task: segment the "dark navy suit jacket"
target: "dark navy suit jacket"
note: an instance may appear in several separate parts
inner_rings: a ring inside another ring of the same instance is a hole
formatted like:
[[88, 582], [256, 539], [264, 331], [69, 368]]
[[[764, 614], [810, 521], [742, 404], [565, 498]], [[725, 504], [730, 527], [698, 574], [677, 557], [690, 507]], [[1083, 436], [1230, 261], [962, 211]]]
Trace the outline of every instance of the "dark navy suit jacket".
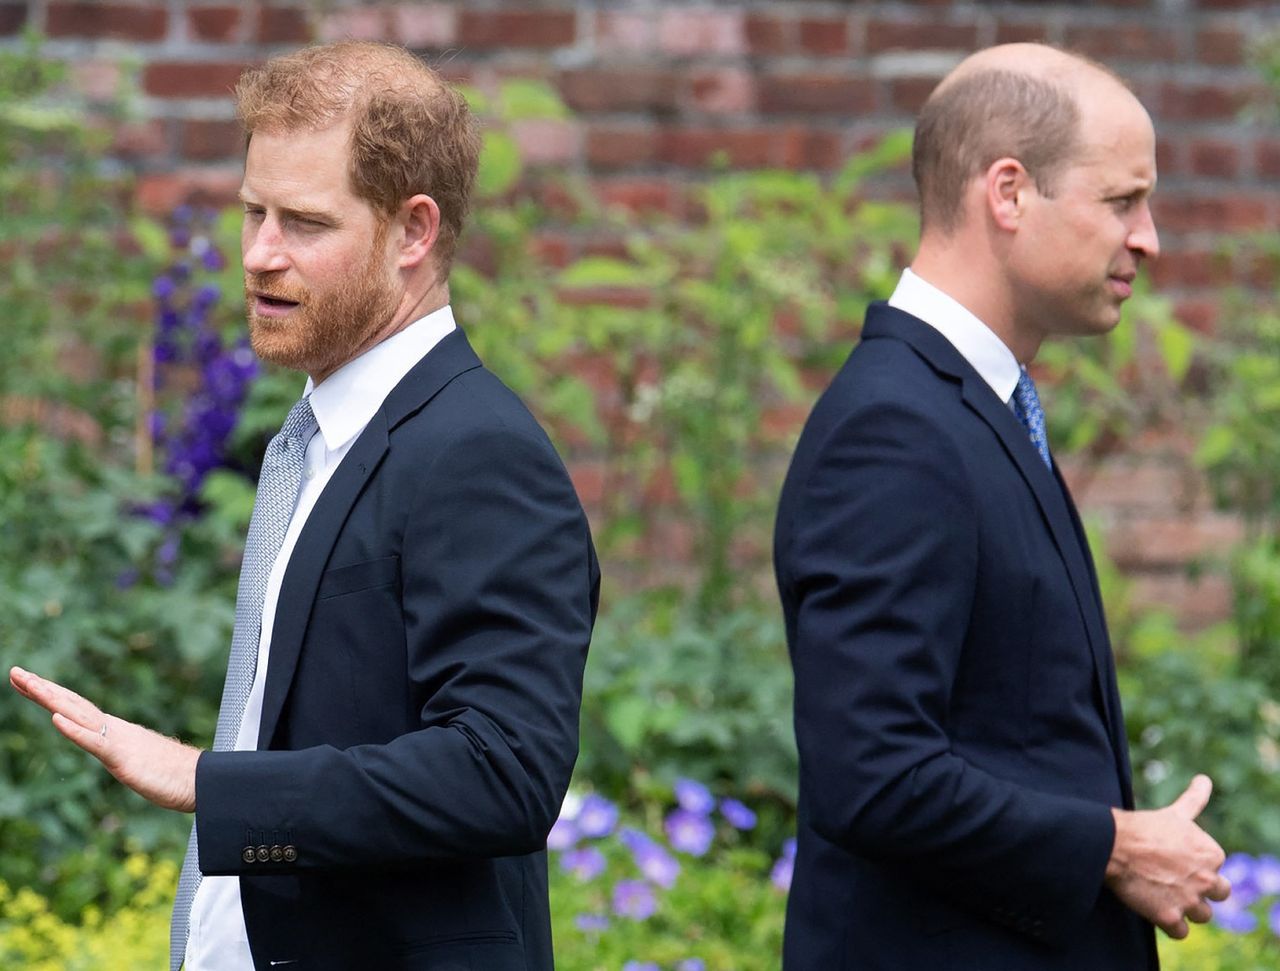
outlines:
[[[203, 874], [239, 874], [250, 945], [257, 969], [436, 971], [551, 971], [551, 951], [545, 848], [576, 759], [582, 672], [598, 599], [599, 573], [587, 525], [568, 475], [544, 433], [517, 398], [482, 366], [460, 330], [443, 339], [397, 386], [341, 463], [307, 520], [284, 577], [269, 658], [258, 752], [204, 753], [196, 769], [199, 860]], [[252, 850], [259, 846], [283, 849], [263, 863]]]
[[775, 534], [775, 562], [795, 676], [795, 720], [801, 763], [798, 857], [787, 911], [785, 971], [1067, 971], [1145, 971], [1156, 966], [1152, 929], [1104, 888], [1104, 873], [1114, 838], [1110, 806], [1133, 806], [1127, 749], [1111, 651], [1086, 540], [1062, 479], [1045, 465], [1015, 415], [940, 332], [905, 313], [879, 303], [870, 308], [861, 341], [807, 421], [783, 490]]

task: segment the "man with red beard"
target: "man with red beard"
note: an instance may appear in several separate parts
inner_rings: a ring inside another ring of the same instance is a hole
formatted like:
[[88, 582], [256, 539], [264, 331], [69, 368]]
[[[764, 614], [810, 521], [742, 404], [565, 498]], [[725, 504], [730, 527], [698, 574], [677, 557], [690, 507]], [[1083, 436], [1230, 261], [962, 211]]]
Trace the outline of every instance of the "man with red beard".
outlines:
[[305, 391], [267, 451], [242, 566], [231, 655], [214, 744], [205, 752], [112, 716], [70, 690], [15, 667], [10, 680], [17, 690], [54, 713], [54, 725], [128, 786], [158, 805], [196, 815], [174, 911], [171, 969], [214, 971], [292, 967], [311, 969], [552, 969], [545, 848], [575, 761], [582, 672], [598, 597], [599, 574], [586, 522], [567, 474], [542, 430], [515, 397], [482, 367], [452, 317], [447, 276], [477, 168], [480, 138], [463, 99], [407, 51], [377, 44], [347, 43], [306, 49], [245, 73], [236, 93], [247, 136], [242, 247], [251, 342], [263, 359], [308, 373]]

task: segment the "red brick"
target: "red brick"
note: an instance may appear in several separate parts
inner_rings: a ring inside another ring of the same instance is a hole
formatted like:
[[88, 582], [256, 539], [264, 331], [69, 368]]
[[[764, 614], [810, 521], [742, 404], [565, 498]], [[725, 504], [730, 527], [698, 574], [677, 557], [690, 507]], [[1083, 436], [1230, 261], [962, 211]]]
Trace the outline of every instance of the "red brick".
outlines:
[[844, 161], [841, 137], [835, 133], [816, 129], [808, 125], [790, 127], [780, 137], [781, 152], [775, 163], [790, 169], [828, 171], [838, 168]]
[[689, 94], [692, 105], [696, 110], [720, 114], [733, 114], [749, 112], [755, 105], [755, 94], [752, 74], [738, 68], [723, 68], [695, 73], [690, 81]]
[[1167, 193], [1154, 196], [1153, 205], [1156, 224], [1164, 232], [1187, 232], [1200, 231], [1223, 232], [1259, 230], [1274, 228], [1272, 199], [1266, 194], [1223, 194], [1215, 195], [1199, 192], [1193, 195]]
[[792, 52], [795, 45], [794, 39], [795, 25], [794, 21], [767, 14], [757, 13], [746, 14], [743, 25], [745, 43], [748, 52], [757, 55], [778, 55]]
[[1227, 284], [1233, 282], [1234, 272], [1230, 260], [1217, 253], [1200, 250], [1166, 250], [1150, 265], [1149, 272], [1152, 282], [1159, 288], [1195, 288]]
[[609, 54], [618, 53], [638, 54], [651, 52], [657, 48], [657, 22], [653, 16], [641, 13], [612, 11], [597, 12], [595, 23], [595, 44], [598, 52]]
[[28, 18], [28, 3], [0, 3], [0, 36], [9, 36], [19, 33], [23, 28]]
[[532, 245], [535, 258], [540, 265], [556, 268], [562, 268], [568, 265], [574, 259], [574, 249], [572, 244], [563, 233], [549, 230], [544, 230], [535, 234], [532, 241]]
[[873, 20], [867, 26], [867, 53], [876, 53], [895, 49], [918, 50], [934, 50], [938, 49], [970, 51], [977, 46], [977, 28], [972, 24], [931, 23], [919, 21], [897, 21]]
[[1178, 56], [1177, 38], [1172, 29], [1135, 23], [1124, 23], [1104, 26], [1088, 26], [1068, 27], [1066, 34], [1066, 45], [1070, 48], [1100, 59], [1143, 60], [1172, 60]]
[[126, 160], [153, 159], [166, 155], [170, 148], [168, 134], [165, 123], [157, 118], [145, 121], [118, 122], [112, 125], [110, 151], [113, 156]]
[[247, 65], [216, 62], [154, 61], [142, 71], [142, 88], [150, 95], [160, 98], [224, 98], [229, 96]]
[[1184, 154], [1182, 142], [1176, 142], [1169, 139], [1161, 139], [1157, 137], [1156, 154], [1157, 170], [1162, 177], [1166, 177], [1185, 174], [1186, 167], [1183, 161]]
[[1240, 172], [1241, 152], [1238, 144], [1220, 139], [1203, 138], [1192, 141], [1188, 146], [1189, 168], [1192, 175], [1224, 179], [1234, 179]]
[[190, 119], [183, 122], [180, 142], [182, 155], [189, 160], [207, 161], [233, 158], [238, 159], [243, 156], [245, 147], [243, 130], [238, 122]]
[[458, 26], [458, 43], [465, 48], [491, 49], [496, 48], [547, 49], [572, 45], [576, 37], [576, 16], [572, 10], [509, 10], [487, 11], [462, 10]]
[[1186, 326], [1199, 333], [1211, 335], [1217, 332], [1221, 310], [1219, 302], [1214, 298], [1194, 297], [1187, 297], [1175, 300], [1174, 309], [1176, 317]]
[[849, 52], [849, 34], [848, 23], [844, 20], [828, 18], [805, 18], [798, 23], [799, 45], [804, 52], [816, 55], [826, 56], [841, 55]]
[[648, 214], [657, 213], [678, 215], [680, 207], [680, 194], [670, 181], [651, 178], [623, 178], [596, 184], [596, 195], [605, 206], [616, 207], [638, 214]]
[[158, 41], [166, 36], [168, 25], [168, 13], [163, 7], [116, 4], [81, 3], [52, 3], [47, 10], [46, 30], [50, 37], [108, 37], [140, 41]]
[[766, 113], [832, 114], [846, 116], [875, 112], [877, 105], [876, 85], [871, 79], [840, 75], [770, 75], [761, 79], [758, 86], [758, 99], [760, 110]]
[[84, 59], [79, 59], [69, 67], [75, 88], [91, 100], [108, 101], [115, 97], [120, 88], [123, 72], [121, 65], [114, 61], [103, 61]]
[[1240, 111], [1258, 91], [1256, 87], [1168, 82], [1161, 86], [1158, 116], [1162, 121], [1213, 121], [1225, 123], [1235, 121]]
[[257, 23], [257, 40], [263, 43], [305, 43], [313, 39], [313, 32], [305, 10], [297, 7], [264, 7], [259, 8]]
[[676, 109], [678, 97], [678, 79], [669, 72], [653, 68], [637, 67], [633, 68], [594, 68], [561, 72], [557, 87], [568, 106], [579, 112], [635, 111], [669, 113]]
[[240, 7], [197, 7], [187, 11], [187, 20], [191, 28], [191, 35], [198, 40], [217, 41], [225, 41], [233, 39], [240, 29]]
[[916, 115], [941, 79], [934, 77], [905, 77], [893, 79], [889, 85], [889, 97], [892, 108], [896, 111]]
[[513, 123], [511, 129], [523, 160], [530, 165], [563, 164], [575, 161], [581, 156], [582, 136], [580, 124], [575, 121], [555, 119], [525, 119]]
[[392, 12], [392, 35], [400, 43], [411, 48], [442, 48], [455, 44], [457, 36], [457, 11], [454, 7], [435, 4], [406, 3], [398, 6]]
[[1047, 25], [1039, 23], [1009, 22], [1004, 21], [997, 23], [995, 39], [996, 44], [1032, 42], [1039, 43], [1052, 42], [1053, 38]]
[[588, 164], [595, 168], [605, 170], [643, 167], [657, 160], [658, 146], [658, 134], [652, 126], [593, 126], [588, 130], [586, 142], [586, 153]]
[[733, 167], [760, 168], [776, 164], [778, 141], [776, 132], [760, 129], [669, 128], [662, 131], [659, 138], [658, 155], [660, 160], [684, 167], [697, 168], [722, 161]]
[[668, 9], [661, 13], [658, 25], [658, 38], [661, 49], [667, 53], [677, 55], [702, 55], [707, 54], [734, 55], [744, 53], [746, 49], [744, 18], [742, 11], [725, 9], [690, 10]]
[[1167, 513], [1172, 509], [1187, 510], [1193, 503], [1197, 483], [1173, 462], [1148, 460], [1142, 461], [1129, 456], [1096, 464], [1085, 461], [1084, 468], [1068, 459], [1064, 463], [1064, 476], [1073, 495], [1081, 507], [1106, 510], [1113, 515], [1120, 512]]
[[1235, 27], [1209, 27], [1200, 29], [1196, 35], [1196, 58], [1202, 63], [1215, 66], [1237, 66], [1245, 64], [1247, 49], [1246, 37], [1240, 29]]
[[145, 174], [139, 179], [135, 195], [139, 205], [146, 213], [167, 215], [178, 205], [184, 202], [222, 206], [233, 202], [240, 187], [241, 177], [238, 172], [223, 170], [187, 170], [183, 171]]
[[595, 286], [559, 290], [556, 295], [562, 303], [569, 306], [606, 306], [629, 309], [644, 309], [653, 305], [654, 294], [649, 290], [631, 287]]
[[320, 23], [319, 39], [326, 42], [332, 42], [346, 39], [357, 40], [382, 40], [388, 35], [391, 28], [387, 9], [380, 7], [357, 7], [337, 10], [325, 16]]
[[1193, 517], [1154, 516], [1131, 520], [1118, 525], [1108, 537], [1107, 546], [1117, 564], [1128, 567], [1180, 567], [1209, 555], [1224, 553], [1243, 538], [1243, 527], [1239, 520], [1223, 515], [1199, 515]]
[[581, 461], [569, 462], [568, 469], [571, 480], [581, 502], [585, 504], [595, 504], [603, 501], [605, 484], [607, 477], [607, 466], [599, 461], [587, 462]]
[[1255, 148], [1255, 167], [1259, 177], [1270, 180], [1280, 179], [1280, 140], [1266, 140], [1258, 142]]
[[1183, 571], [1142, 574], [1131, 578], [1129, 592], [1131, 606], [1135, 611], [1156, 610], [1173, 610], [1182, 629], [1193, 630], [1200, 629], [1229, 619], [1232, 613], [1233, 599], [1231, 584], [1227, 578], [1215, 573], [1200, 573], [1193, 578]]

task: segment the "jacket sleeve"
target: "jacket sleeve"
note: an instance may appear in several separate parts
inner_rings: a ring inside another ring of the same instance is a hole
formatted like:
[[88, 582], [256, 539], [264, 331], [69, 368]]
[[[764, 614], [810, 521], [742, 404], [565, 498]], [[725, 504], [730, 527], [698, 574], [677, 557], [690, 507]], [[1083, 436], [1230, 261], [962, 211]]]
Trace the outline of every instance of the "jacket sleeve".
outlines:
[[[415, 475], [414, 499], [404, 521], [401, 560], [408, 698], [423, 698], [418, 728], [383, 744], [277, 751], [204, 753], [197, 766], [197, 824], [201, 870], [206, 874], [291, 872], [298, 869], [414, 866], [433, 859], [513, 856], [541, 849], [558, 812], [576, 758], [582, 673], [597, 601], [599, 576], [584, 516], [564, 468], [544, 436], [499, 426], [480, 435], [459, 436], [420, 470], [400, 473]], [[294, 859], [245, 862], [246, 848], [288, 838]]]
[[831, 431], [800, 490], [786, 548], [779, 549], [780, 579], [796, 608], [792, 637], [797, 737], [810, 822], [821, 837], [865, 858], [894, 865], [966, 908], [1044, 940], [1062, 939], [1096, 904], [1115, 834], [1109, 806], [1037, 791], [981, 770], [954, 753], [946, 719], [974, 600], [981, 536], [965, 461], [935, 419], [904, 406], [882, 404], [855, 414]]

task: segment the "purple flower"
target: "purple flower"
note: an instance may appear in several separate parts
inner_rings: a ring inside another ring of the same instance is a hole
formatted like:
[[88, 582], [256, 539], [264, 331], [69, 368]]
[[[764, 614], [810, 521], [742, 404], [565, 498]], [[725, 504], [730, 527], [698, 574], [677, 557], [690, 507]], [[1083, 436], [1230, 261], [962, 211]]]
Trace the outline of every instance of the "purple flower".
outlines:
[[677, 963], [675, 967], [675, 971], [705, 971], [706, 966], [704, 960], [694, 957], [684, 959]]
[[166, 300], [172, 296], [176, 288], [174, 279], [169, 274], [162, 274], [153, 281], [151, 294], [157, 299], [162, 301]]
[[796, 840], [792, 838], [784, 841], [783, 854], [775, 863], [772, 869], [770, 879], [772, 884], [780, 890], [788, 892], [792, 880], [796, 851]]
[[574, 822], [562, 816], [555, 821], [547, 837], [547, 848], [551, 850], [560, 851], [568, 850], [578, 841], [579, 835]]
[[645, 962], [634, 960], [629, 960], [622, 966], [622, 971], [661, 971], [660, 966], [653, 962]]
[[1227, 856], [1220, 870], [1221, 874], [1230, 882], [1232, 889], [1230, 901], [1241, 908], [1247, 908], [1259, 898], [1259, 889], [1255, 879], [1255, 868], [1253, 858], [1245, 853], [1234, 853]]
[[676, 781], [673, 788], [677, 801], [682, 809], [692, 813], [709, 814], [714, 807], [715, 801], [707, 787], [696, 781], [682, 777]]
[[130, 568], [125, 570], [118, 574], [115, 581], [115, 585], [118, 590], [126, 590], [135, 586], [140, 578], [139, 572], [135, 569]]
[[576, 818], [577, 827], [584, 836], [595, 838], [606, 836], [613, 831], [618, 819], [618, 809], [610, 802], [602, 796], [591, 794], [584, 798]]
[[648, 883], [638, 880], [619, 881], [613, 890], [613, 910], [616, 915], [638, 921], [645, 920], [656, 911], [656, 897]]
[[734, 828], [741, 831], [747, 831], [753, 829], [757, 824], [757, 814], [740, 801], [730, 798], [721, 800], [720, 807], [721, 813], [725, 820]]
[[708, 850], [714, 837], [715, 829], [707, 816], [683, 809], [676, 809], [666, 817], [665, 828], [670, 843], [676, 850], [696, 856], [703, 856]]
[[579, 930], [589, 933], [594, 932], [601, 932], [608, 929], [610, 922], [607, 916], [600, 914], [594, 914], [584, 913], [576, 916], [574, 920], [575, 924]]
[[1243, 904], [1237, 903], [1234, 896], [1214, 906], [1213, 921], [1229, 932], [1240, 934], [1246, 934], [1252, 932], [1257, 926], [1258, 920], [1256, 915]]
[[1256, 858], [1253, 874], [1253, 881], [1260, 893], [1266, 896], [1272, 896], [1280, 894], [1280, 859], [1272, 855], [1263, 855]]
[[561, 857], [561, 865], [564, 870], [574, 875], [579, 881], [586, 882], [591, 880], [603, 873], [606, 867], [606, 861], [604, 856], [595, 846], [588, 846], [568, 851]]
[[659, 886], [670, 888], [674, 883], [680, 872], [680, 864], [662, 846], [643, 833], [633, 829], [624, 829], [619, 835], [620, 841], [631, 850], [634, 862], [645, 878]]

